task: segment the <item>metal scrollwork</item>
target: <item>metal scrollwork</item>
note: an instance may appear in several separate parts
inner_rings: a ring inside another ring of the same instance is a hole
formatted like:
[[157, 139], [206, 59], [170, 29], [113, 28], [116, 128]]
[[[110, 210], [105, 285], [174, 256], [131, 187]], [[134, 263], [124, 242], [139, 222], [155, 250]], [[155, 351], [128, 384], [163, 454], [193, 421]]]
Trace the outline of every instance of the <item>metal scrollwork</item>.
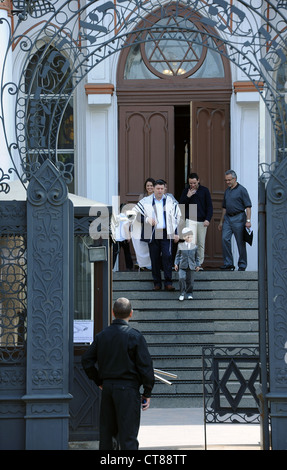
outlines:
[[[14, 168], [19, 172], [16, 162], [19, 158], [25, 173], [28, 164], [50, 160], [57, 164], [57, 143], [59, 127], [74, 90], [93, 68], [107, 57], [133, 44], [145, 42], [151, 37], [145, 33], [160, 26], [162, 32], [166, 31], [167, 41], [177, 32], [177, 41], [186, 41], [185, 32], [189, 33], [195, 44], [203, 40], [193, 22], [195, 18], [205, 27], [205, 36], [213, 39], [206, 42], [207, 47], [212, 48], [236, 64], [256, 86], [271, 118], [276, 143], [277, 161], [284, 159], [286, 150], [286, 92], [283, 77], [282, 86], [277, 85], [276, 76], [286, 62], [286, 13], [285, 2], [269, 0], [263, 2], [238, 0], [238, 5], [220, 0], [181, 2], [177, 0], [144, 2], [140, 0], [127, 1], [119, 0], [114, 2], [92, 0], [88, 2], [46, 0], [13, 0], [13, 14], [18, 18], [13, 33], [7, 20], [3, 20], [10, 30], [7, 46], [7, 56], [10, 49], [25, 51], [26, 57], [19, 75], [20, 79], [9, 87], [16, 99], [16, 142], [10, 142], [5, 132], [7, 146]], [[44, 17], [43, 23], [35, 29], [33, 39], [21, 31], [21, 24], [28, 19], [33, 23]], [[178, 20], [170, 23], [161, 20], [172, 15]], [[72, 175], [72, 165], [66, 170]], [[2, 98], [6, 84], [3, 80]]]
[[[24, 360], [26, 327], [26, 269], [27, 265], [26, 254], [26, 236], [21, 236], [14, 234], [0, 234], [0, 271], [2, 280], [0, 284], [0, 361], [2, 364], [14, 362], [18, 363]], [[9, 209], [13, 209], [12, 205]]]
[[40, 0], [13, 0], [13, 4], [14, 8], [13, 13], [17, 15], [20, 20], [26, 20], [29, 15], [34, 18], [38, 18], [43, 16], [50, 12], [54, 12], [55, 8], [50, 1]]
[[9, 175], [4, 173], [2, 169], [0, 167], [0, 192], [3, 192], [7, 194], [10, 190], [10, 187], [7, 181], [8, 180], [10, 180], [10, 176]]
[[259, 352], [258, 348], [252, 347], [204, 347], [202, 352], [203, 366], [204, 390], [204, 401], [205, 423], [259, 423], [259, 402], [256, 391], [256, 387], [260, 381]]
[[271, 177], [268, 183], [267, 188], [267, 195], [269, 200], [274, 204], [282, 204], [286, 202], [287, 196], [287, 165], [285, 159], [280, 165], [276, 167], [276, 170], [271, 173]]
[[262, 181], [263, 183], [267, 183], [272, 175], [273, 175], [279, 164], [279, 163], [275, 161], [269, 164], [267, 163], [260, 163], [259, 166], [259, 181]]
[[[68, 237], [68, 229], [66, 219], [69, 208], [67, 186], [60, 173], [50, 160], [47, 160], [32, 174], [27, 193], [28, 213], [30, 217], [28, 232], [30, 243], [28, 247], [28, 259], [31, 281], [30, 287], [31, 303], [33, 300], [33, 307], [30, 314], [30, 327], [33, 333], [30, 337], [31, 345], [31, 358], [33, 362], [33, 386], [38, 387], [44, 387], [53, 384], [59, 387], [63, 382], [64, 340], [65, 336], [64, 327], [63, 310], [69, 308], [65, 301], [66, 292], [62, 285], [68, 277], [64, 270], [66, 250], [65, 238]], [[29, 232], [33, 230], [33, 237]]]
[[67, 185], [62, 177], [62, 173], [58, 171], [56, 167], [47, 159], [42, 165], [38, 164], [34, 166], [34, 172], [29, 185], [28, 196], [30, 202], [35, 205], [41, 205], [48, 201], [54, 205], [60, 205], [67, 199], [68, 195]]

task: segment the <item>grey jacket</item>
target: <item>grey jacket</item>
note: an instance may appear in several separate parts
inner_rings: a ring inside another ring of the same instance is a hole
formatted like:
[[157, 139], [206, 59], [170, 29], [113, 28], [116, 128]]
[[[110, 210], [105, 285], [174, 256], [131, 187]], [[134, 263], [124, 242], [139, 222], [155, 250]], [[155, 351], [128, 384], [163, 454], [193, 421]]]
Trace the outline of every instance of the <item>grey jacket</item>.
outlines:
[[178, 244], [178, 246], [177, 253], [175, 259], [175, 265], [178, 265], [180, 269], [188, 269], [194, 270], [197, 266], [201, 266], [199, 261], [197, 245], [191, 244], [191, 248], [189, 250], [185, 242], [182, 242]]

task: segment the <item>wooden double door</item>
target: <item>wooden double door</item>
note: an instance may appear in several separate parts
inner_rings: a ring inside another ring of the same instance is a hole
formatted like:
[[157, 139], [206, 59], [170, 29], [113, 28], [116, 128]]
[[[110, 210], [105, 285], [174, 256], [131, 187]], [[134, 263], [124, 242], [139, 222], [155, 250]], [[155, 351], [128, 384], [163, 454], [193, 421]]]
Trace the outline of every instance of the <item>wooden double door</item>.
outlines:
[[223, 195], [225, 188], [224, 173], [230, 166], [229, 109], [229, 103], [194, 101], [185, 105], [175, 106], [161, 104], [141, 105], [119, 105], [119, 193], [122, 203], [130, 203], [137, 202], [143, 190], [144, 181], [149, 177], [156, 179], [161, 178], [168, 182], [168, 192], [173, 193], [178, 200], [187, 182], [186, 177], [191, 172], [198, 173], [201, 184], [209, 188], [213, 202], [214, 214], [207, 232], [205, 261], [204, 266], [208, 268], [216, 268], [222, 264], [221, 235], [217, 228], [220, 219]]

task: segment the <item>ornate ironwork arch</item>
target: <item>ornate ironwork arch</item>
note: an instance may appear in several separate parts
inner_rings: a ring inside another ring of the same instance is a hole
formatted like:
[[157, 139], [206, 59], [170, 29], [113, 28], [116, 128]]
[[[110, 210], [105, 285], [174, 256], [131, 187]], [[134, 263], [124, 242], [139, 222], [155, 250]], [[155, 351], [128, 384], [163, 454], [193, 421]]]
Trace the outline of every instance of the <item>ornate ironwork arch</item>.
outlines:
[[[178, 33], [184, 30], [195, 32], [190, 26], [196, 16], [206, 28], [206, 35], [213, 39], [207, 47], [212, 48], [227, 58], [242, 70], [259, 91], [271, 118], [276, 144], [276, 158], [279, 162], [285, 157], [286, 137], [285, 121], [286, 107], [284, 90], [278, 90], [276, 84], [276, 73], [286, 62], [286, 41], [285, 37], [286, 19], [286, 10], [283, 2], [272, 0], [258, 2], [238, 0], [239, 8], [224, 0], [170, 1], [162, 2], [158, 0], [147, 2], [140, 0], [127, 1], [121, 0], [114, 2], [92, 0], [79, 7], [79, 1], [64, 1], [59, 6], [57, 0], [39, 2], [31, 0], [13, 0], [14, 14], [17, 19], [13, 34], [10, 29], [10, 22], [2, 17], [0, 27], [7, 26], [10, 32], [2, 75], [1, 104], [2, 113], [0, 117], [5, 131], [5, 122], [3, 102], [4, 93], [15, 98], [15, 141], [9, 141], [5, 132], [6, 143], [14, 168], [17, 172], [15, 158], [20, 159], [23, 173], [21, 177], [23, 182], [45, 158], [55, 160], [55, 148], [59, 123], [73, 91], [78, 84], [92, 69], [109, 56], [133, 44], [147, 41], [144, 32], [156, 27], [156, 23], [168, 15], [181, 16], [181, 20], [172, 26], [166, 26], [166, 30]], [[52, 109], [44, 100], [46, 93], [44, 82], [34, 84], [40, 73], [42, 77], [52, 73], [54, 57], [49, 53], [51, 46], [63, 56], [62, 68], [65, 72], [64, 79], [56, 84], [58, 97]], [[34, 143], [33, 153], [34, 157], [30, 158], [31, 148], [27, 134], [32, 87], [36, 88], [33, 98], [37, 97], [37, 111], [40, 119], [48, 125], [37, 129], [38, 133], [44, 132], [49, 136], [45, 152], [42, 145]], [[4, 72], [9, 52], [11, 48], [20, 50], [27, 55], [20, 72], [19, 83], [4, 82]], [[23, 79], [29, 62], [36, 52], [40, 57], [30, 80], [30, 87], [27, 93]], [[23, 26], [28, 19], [32, 26], [38, 25], [36, 34], [24, 33]], [[178, 41], [185, 41], [184, 35], [177, 35]], [[39, 28], [39, 18], [44, 20]], [[61, 166], [59, 162], [55, 161], [56, 165]], [[65, 172], [65, 168], [61, 167], [61, 171]]]

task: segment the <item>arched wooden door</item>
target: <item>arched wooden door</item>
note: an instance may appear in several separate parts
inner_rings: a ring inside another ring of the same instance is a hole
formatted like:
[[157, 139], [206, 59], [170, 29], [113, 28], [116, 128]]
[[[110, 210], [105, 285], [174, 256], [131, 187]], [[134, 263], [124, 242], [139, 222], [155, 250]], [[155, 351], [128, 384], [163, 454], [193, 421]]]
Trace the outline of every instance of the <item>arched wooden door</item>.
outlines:
[[[229, 167], [229, 104], [232, 90], [229, 61], [214, 50], [215, 40], [205, 35], [212, 31], [201, 24], [199, 16], [194, 14], [194, 27], [199, 31], [190, 36], [186, 36], [186, 42], [176, 41], [176, 16], [171, 8], [172, 14], [170, 20], [170, 39], [166, 41], [169, 31], [165, 29], [164, 34], [157, 33], [156, 40], [152, 30], [145, 33], [146, 43], [136, 44], [123, 51], [119, 61], [117, 81], [117, 95], [119, 107], [119, 193], [122, 203], [136, 202], [143, 191], [144, 180], [149, 177], [166, 179], [169, 191], [179, 200], [182, 191], [186, 184], [186, 177], [191, 170], [198, 173], [202, 184], [210, 189], [214, 206], [214, 216], [207, 235], [205, 267], [215, 268], [222, 264], [220, 235], [217, 229], [225, 187], [224, 180], [224, 173]], [[204, 45], [199, 45], [199, 38], [204, 38]], [[161, 20], [155, 23], [159, 29]], [[223, 45], [217, 44], [218, 51]], [[179, 9], [176, 15], [182, 15]]]
[[223, 194], [226, 188], [224, 180], [224, 172], [230, 167], [229, 108], [229, 103], [203, 102], [191, 102], [191, 147], [190, 168], [199, 175], [201, 184], [209, 188], [213, 204], [213, 217], [207, 231], [205, 250], [205, 258], [204, 267], [215, 268], [222, 265], [221, 232], [218, 231], [218, 225], [221, 217]]
[[156, 179], [162, 178], [170, 184], [169, 191], [174, 192], [174, 110], [172, 106], [160, 105], [152, 105], [136, 105], [120, 106], [119, 111], [119, 178], [121, 202], [125, 203], [137, 201], [140, 193], [143, 193], [143, 184], [145, 180], [145, 175], [152, 177]]

